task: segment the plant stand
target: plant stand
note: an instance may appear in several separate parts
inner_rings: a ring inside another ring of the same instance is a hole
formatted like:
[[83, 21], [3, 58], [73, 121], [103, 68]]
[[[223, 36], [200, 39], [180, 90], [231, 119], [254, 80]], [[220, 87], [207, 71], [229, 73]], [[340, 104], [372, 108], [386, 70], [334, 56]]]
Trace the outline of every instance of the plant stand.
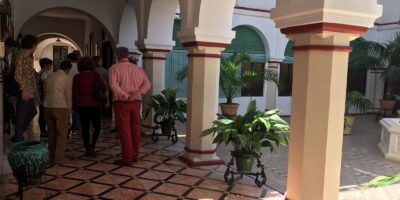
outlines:
[[175, 121], [173, 124], [171, 133], [169, 134], [162, 133], [162, 131], [157, 131], [160, 130], [161, 130], [161, 126], [159, 122], [155, 122], [156, 124], [156, 125], [153, 129], [153, 131], [151, 137], [154, 143], [156, 143], [159, 139], [160, 136], [164, 136], [174, 144], [178, 142], [178, 138], [177, 131], [175, 127]]
[[233, 169], [232, 167], [234, 164], [234, 155], [232, 151], [231, 154], [231, 159], [227, 166], [227, 168], [224, 174], [224, 180], [230, 185], [234, 183], [235, 181], [235, 175], [240, 175], [240, 178], [243, 178], [243, 175], [255, 176], [255, 184], [260, 187], [265, 184], [267, 179], [266, 175], [264, 171], [264, 165], [262, 164], [260, 159], [262, 154], [259, 154], [257, 157], [257, 168], [261, 169], [260, 170], [260, 172], [256, 172], [244, 173], [239, 172]]

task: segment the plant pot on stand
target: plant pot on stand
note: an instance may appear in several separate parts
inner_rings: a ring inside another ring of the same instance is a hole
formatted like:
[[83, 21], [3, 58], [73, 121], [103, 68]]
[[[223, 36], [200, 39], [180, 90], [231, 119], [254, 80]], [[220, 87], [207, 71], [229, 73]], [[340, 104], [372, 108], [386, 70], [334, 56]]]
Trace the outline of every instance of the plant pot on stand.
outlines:
[[235, 116], [237, 115], [237, 111], [239, 106], [239, 104], [235, 103], [230, 104], [226, 103], [221, 103], [219, 104], [221, 108], [222, 115], [230, 117]]
[[8, 161], [13, 172], [14, 177], [17, 179], [18, 185], [18, 192], [22, 200], [23, 198], [23, 187], [41, 185], [42, 177], [45, 171], [49, 156], [48, 148], [42, 143], [38, 141], [23, 141], [25, 142], [20, 142], [13, 145], [11, 150], [8, 156]]
[[[387, 100], [381, 99], [380, 102], [380, 109], [382, 109], [384, 113], [383, 112], [383, 116], [387, 116], [387, 114], [391, 114], [392, 110], [393, 110], [396, 103], [396, 101], [394, 100]], [[387, 113], [388, 112], [390, 113]]]

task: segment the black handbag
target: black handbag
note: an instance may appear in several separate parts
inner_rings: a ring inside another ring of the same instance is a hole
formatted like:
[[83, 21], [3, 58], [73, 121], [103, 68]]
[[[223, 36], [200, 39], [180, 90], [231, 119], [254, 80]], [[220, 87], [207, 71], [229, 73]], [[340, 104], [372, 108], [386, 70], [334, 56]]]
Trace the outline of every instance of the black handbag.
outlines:
[[98, 79], [95, 79], [93, 90], [93, 95], [96, 100], [102, 103], [108, 102], [107, 101], [107, 95], [103, 92], [100, 84]]

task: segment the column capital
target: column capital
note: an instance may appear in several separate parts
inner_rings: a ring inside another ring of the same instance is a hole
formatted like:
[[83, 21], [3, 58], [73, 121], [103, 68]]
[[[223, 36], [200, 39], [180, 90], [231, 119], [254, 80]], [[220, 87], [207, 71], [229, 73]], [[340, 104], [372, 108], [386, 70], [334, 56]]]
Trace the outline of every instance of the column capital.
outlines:
[[136, 41], [135, 43], [139, 50], [140, 51], [144, 53], [145, 52], [167, 52], [171, 51], [173, 47], [172, 45], [156, 44], [147, 44], [146, 41]]
[[183, 43], [183, 46], [187, 47], [189, 52], [188, 55], [189, 58], [193, 57], [212, 58], [221, 58], [221, 52], [230, 44], [222, 43], [205, 42], [195, 41], [191, 41], [189, 42]]
[[366, 31], [364, 27], [373, 27], [376, 19], [382, 15], [382, 6], [377, 4], [377, 0], [354, 0], [350, 1], [346, 0], [311, 0], [307, 1], [277, 0], [276, 8], [272, 9], [271, 16], [277, 27], [283, 29], [291, 27], [298, 27], [298, 31], [300, 31], [300, 27], [307, 26], [314, 24], [314, 28], [321, 29], [326, 29], [323, 31], [331, 31], [336, 32], [337, 30], [344, 31], [349, 27], [349, 31], [356, 31], [359, 35], [362, 31]]

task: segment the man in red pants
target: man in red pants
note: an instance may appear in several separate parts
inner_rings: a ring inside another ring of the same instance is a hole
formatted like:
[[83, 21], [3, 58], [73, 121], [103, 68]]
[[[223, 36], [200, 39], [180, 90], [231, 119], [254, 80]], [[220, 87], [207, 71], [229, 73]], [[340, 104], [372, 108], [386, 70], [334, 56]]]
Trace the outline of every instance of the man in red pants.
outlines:
[[140, 123], [140, 109], [142, 97], [147, 93], [151, 86], [151, 85], [143, 69], [134, 64], [130, 63], [128, 59], [129, 55], [129, 50], [124, 47], [119, 47], [116, 51], [118, 62], [109, 69], [109, 82], [111, 90], [113, 91], [116, 120], [116, 125], [117, 125], [120, 137], [122, 149], [122, 161], [117, 161], [114, 163], [121, 165], [130, 165], [134, 162], [138, 161], [141, 136]]

